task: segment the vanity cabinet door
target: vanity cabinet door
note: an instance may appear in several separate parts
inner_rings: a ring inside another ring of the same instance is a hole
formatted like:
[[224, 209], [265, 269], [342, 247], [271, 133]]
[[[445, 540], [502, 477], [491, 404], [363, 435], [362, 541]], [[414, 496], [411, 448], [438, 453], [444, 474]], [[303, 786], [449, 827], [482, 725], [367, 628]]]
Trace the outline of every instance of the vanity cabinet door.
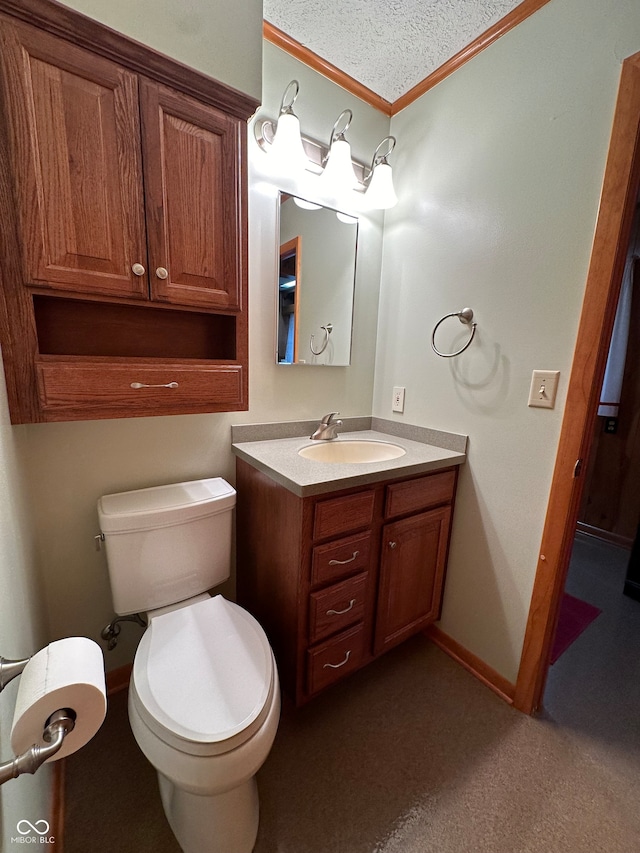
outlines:
[[151, 295], [152, 299], [190, 306], [238, 310], [241, 306], [241, 271], [243, 260], [241, 233], [241, 141], [239, 121], [209, 106], [154, 82], [142, 79], [140, 84]]
[[3, 119], [8, 129], [10, 163], [21, 230], [25, 284], [72, 292], [146, 299], [148, 290], [146, 274], [135, 275], [133, 265], [147, 266], [137, 76], [116, 64], [27, 25], [0, 16], [0, 64], [5, 107]]
[[374, 653], [378, 654], [420, 631], [439, 616], [447, 552], [451, 513], [451, 506], [445, 507], [411, 516], [384, 526], [381, 549], [380, 576], [374, 647]]

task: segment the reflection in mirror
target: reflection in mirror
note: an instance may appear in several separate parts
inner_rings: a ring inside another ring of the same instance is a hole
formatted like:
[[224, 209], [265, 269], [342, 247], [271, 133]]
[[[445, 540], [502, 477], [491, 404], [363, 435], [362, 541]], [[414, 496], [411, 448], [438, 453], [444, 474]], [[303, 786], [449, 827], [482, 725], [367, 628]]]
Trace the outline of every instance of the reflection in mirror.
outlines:
[[280, 364], [309, 364], [345, 366], [350, 363], [358, 226], [357, 218], [280, 192], [280, 235], [276, 361]]

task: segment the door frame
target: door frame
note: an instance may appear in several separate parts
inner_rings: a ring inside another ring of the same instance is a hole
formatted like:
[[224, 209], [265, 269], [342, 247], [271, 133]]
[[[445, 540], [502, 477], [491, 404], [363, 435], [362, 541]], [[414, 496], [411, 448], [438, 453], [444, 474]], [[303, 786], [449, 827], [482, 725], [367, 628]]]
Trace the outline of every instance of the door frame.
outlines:
[[640, 181], [640, 52], [623, 61], [619, 88], [592, 251], [558, 447], [514, 698], [515, 707], [530, 715], [541, 706], [549, 663], [576, 527], [584, 478], [578, 475], [590, 451], [599, 396], [615, 315]]

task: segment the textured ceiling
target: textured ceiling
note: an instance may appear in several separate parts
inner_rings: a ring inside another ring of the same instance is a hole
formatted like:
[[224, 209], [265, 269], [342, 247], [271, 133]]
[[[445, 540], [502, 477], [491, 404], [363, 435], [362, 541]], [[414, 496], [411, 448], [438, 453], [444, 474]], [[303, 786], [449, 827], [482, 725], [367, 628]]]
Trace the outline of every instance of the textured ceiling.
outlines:
[[386, 100], [393, 102], [429, 75], [519, 5], [523, 0], [264, 0], [264, 19]]

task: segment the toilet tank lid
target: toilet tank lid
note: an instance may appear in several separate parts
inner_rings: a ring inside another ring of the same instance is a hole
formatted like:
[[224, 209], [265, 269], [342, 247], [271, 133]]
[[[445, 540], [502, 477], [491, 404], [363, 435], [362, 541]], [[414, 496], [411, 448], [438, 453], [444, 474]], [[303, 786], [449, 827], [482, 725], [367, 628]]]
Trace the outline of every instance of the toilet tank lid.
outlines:
[[105, 533], [113, 533], [149, 529], [170, 524], [176, 524], [229, 510], [235, 505], [236, 492], [234, 488], [222, 478], [209, 478], [141, 489], [102, 496], [98, 501], [98, 512], [101, 531]]

